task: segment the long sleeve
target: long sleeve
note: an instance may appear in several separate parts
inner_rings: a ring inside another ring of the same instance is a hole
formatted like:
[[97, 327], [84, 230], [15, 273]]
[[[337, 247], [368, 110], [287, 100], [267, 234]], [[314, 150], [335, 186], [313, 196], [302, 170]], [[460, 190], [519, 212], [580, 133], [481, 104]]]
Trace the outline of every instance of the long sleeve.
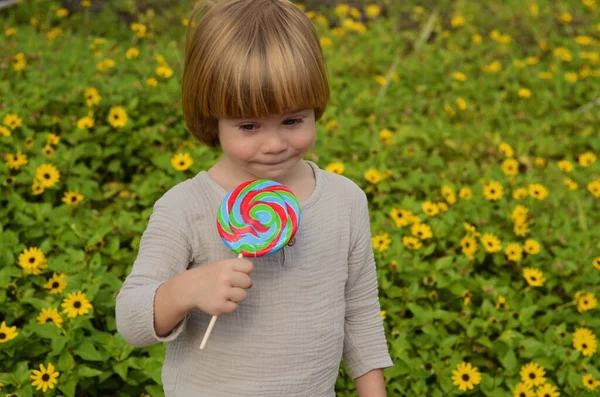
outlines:
[[160, 285], [186, 270], [192, 258], [192, 249], [187, 232], [189, 228], [187, 220], [183, 217], [181, 212], [166, 205], [167, 201], [164, 196], [155, 203], [151, 217], [141, 239], [138, 253], [131, 272], [126, 279], [116, 299], [116, 322], [118, 333], [130, 344], [138, 347], [142, 347], [161, 342], [171, 341], [177, 338], [183, 330], [187, 321], [189, 314], [173, 330], [170, 334], [164, 337], [159, 337], [156, 333], [154, 327], [154, 298], [157, 290]]
[[389, 353], [382, 321], [379, 302], [376, 269], [372, 248], [369, 216], [367, 199], [363, 192], [353, 217], [356, 221], [351, 232], [351, 250], [348, 262], [348, 279], [346, 285], [346, 297], [345, 332], [343, 358], [353, 378], [357, 378], [373, 369], [393, 366]]

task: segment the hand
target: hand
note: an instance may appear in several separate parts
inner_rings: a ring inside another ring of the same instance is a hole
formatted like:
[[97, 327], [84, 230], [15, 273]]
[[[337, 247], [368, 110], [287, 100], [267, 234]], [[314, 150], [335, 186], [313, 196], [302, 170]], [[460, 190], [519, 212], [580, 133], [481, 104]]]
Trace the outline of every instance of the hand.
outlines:
[[246, 258], [235, 258], [214, 262], [189, 270], [185, 273], [187, 297], [190, 309], [196, 307], [208, 314], [215, 315], [234, 312], [240, 303], [246, 299], [248, 295], [246, 290], [252, 287], [252, 282], [250, 274], [253, 270], [253, 264]]

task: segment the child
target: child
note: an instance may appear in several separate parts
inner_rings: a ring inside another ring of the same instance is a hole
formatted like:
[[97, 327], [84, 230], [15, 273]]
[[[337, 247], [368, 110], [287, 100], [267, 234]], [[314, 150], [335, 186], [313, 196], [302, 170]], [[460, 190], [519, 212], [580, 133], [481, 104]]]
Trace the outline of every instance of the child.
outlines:
[[[382, 326], [366, 196], [358, 186], [345, 177], [321, 170], [314, 162], [302, 160], [316, 142], [316, 124], [329, 102], [329, 87], [319, 39], [310, 20], [294, 4], [286, 0], [224, 0], [198, 5], [188, 28], [183, 79], [183, 113], [190, 132], [199, 141], [224, 153], [213, 167], [173, 187], [156, 202], [140, 244], [138, 256], [117, 298], [116, 317], [118, 332], [132, 345], [145, 346], [160, 342], [169, 342], [162, 373], [165, 396], [332, 397], [342, 358], [355, 381], [359, 396], [386, 396], [382, 369], [392, 365]], [[237, 259], [221, 240], [216, 227], [216, 213], [227, 191], [250, 179], [271, 179], [283, 183], [299, 198], [302, 222], [294, 239], [280, 251], [266, 257]], [[204, 351], [198, 348], [212, 316], [220, 315]]]

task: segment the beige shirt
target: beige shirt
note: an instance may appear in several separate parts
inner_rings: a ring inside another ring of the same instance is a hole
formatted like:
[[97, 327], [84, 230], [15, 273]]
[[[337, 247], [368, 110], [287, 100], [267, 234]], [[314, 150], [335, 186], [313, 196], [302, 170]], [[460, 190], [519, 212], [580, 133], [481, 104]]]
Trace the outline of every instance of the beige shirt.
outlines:
[[301, 205], [301, 222], [293, 243], [274, 254], [260, 258], [251, 258], [255, 268], [252, 274], [253, 287], [234, 313], [219, 316], [205, 350], [200, 350], [199, 345], [212, 316], [196, 308], [166, 337], [158, 337], [154, 331], [153, 310], [154, 295], [160, 284], [191, 268], [237, 255], [222, 243], [216, 228], [216, 213], [226, 192], [205, 170], [170, 189], [156, 203], [141, 241], [137, 258], [117, 298], [116, 317], [118, 333], [130, 344], [141, 347], [161, 342], [169, 342], [161, 376], [166, 397], [233, 396], [258, 397], [335, 397], [334, 387], [342, 358], [354, 379], [373, 369], [392, 367], [380, 314], [375, 262], [373, 257], [367, 200], [363, 191], [348, 178], [322, 170], [309, 160], [315, 174], [316, 183], [314, 191]]

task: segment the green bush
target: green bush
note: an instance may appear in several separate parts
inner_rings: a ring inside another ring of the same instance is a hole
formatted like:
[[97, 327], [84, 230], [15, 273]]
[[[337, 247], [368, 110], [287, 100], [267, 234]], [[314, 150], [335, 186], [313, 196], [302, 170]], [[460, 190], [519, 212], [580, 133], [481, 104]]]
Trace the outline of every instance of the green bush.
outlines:
[[[375, 8], [319, 8], [313, 3], [306, 10], [321, 35], [331, 79], [332, 102], [318, 126], [318, 143], [309, 158], [354, 180], [368, 193], [385, 328], [395, 366], [385, 370], [388, 396], [448, 396], [461, 394], [460, 385], [474, 384], [469, 395], [509, 396], [531, 372], [547, 379], [546, 387], [536, 383], [538, 394], [555, 386], [563, 396], [592, 396], [600, 378], [596, 336], [600, 328], [596, 297], [600, 280], [600, 135], [599, 131], [600, 17], [594, 0], [512, 2], [458, 2], [427, 6], [382, 2], [380, 16]], [[129, 396], [161, 396], [160, 375], [164, 345], [134, 350], [115, 332], [115, 296], [134, 261], [153, 203], [169, 188], [213, 164], [220, 154], [194, 143], [185, 128], [180, 108], [181, 48], [189, 2], [160, 12], [149, 8], [137, 15], [106, 7], [102, 11], [77, 8], [64, 17], [58, 1], [34, 1], [2, 11], [0, 46], [0, 183], [0, 391], [24, 397], [40, 394], [35, 381], [52, 365], [59, 375], [48, 390], [48, 395]], [[336, 387], [339, 396], [356, 396], [352, 379], [342, 365]], [[172, 163], [181, 153], [193, 160], [179, 171]], [[135, 33], [131, 23], [144, 24]]]

